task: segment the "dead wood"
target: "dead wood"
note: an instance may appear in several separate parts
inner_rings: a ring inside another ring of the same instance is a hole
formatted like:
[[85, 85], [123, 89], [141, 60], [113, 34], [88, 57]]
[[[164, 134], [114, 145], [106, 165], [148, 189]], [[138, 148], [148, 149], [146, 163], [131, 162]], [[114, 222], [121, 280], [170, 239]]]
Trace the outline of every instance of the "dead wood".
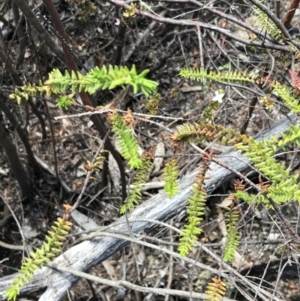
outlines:
[[[149, 219], [161, 221], [166, 221], [173, 217], [184, 209], [186, 200], [190, 194], [190, 188], [194, 181], [194, 177], [198, 170], [187, 175], [180, 180], [181, 187], [180, 193], [170, 201], [163, 192], [156, 195], [136, 208], [132, 214], [128, 217], [130, 224], [130, 230], [132, 233], [149, 232], [155, 228], [154, 224], [146, 222], [134, 222], [134, 220], [141, 219]], [[95, 238], [81, 243], [70, 248], [63, 254], [53, 261], [55, 264], [64, 266], [81, 271], [88, 271], [93, 267], [107, 259], [120, 250], [130, 242], [124, 240], [111, 237]], [[23, 288], [21, 292], [29, 292], [48, 287], [39, 300], [46, 301], [57, 301], [62, 300], [68, 288], [69, 290], [79, 278], [68, 273], [59, 273], [45, 266], [44, 268], [36, 272], [34, 279], [27, 285]], [[214, 163], [210, 166], [211, 169], [209, 173], [211, 177], [206, 183], [206, 188], [209, 194], [215, 189], [217, 185], [221, 185], [235, 177], [235, 174]], [[249, 167], [248, 160], [239, 153], [231, 150], [218, 158], [219, 160], [240, 172], [246, 171]], [[289, 127], [292, 121], [294, 123], [298, 120], [298, 116], [292, 115], [289, 119], [285, 118], [277, 122], [267, 130], [259, 134], [256, 139], [268, 138], [272, 135], [277, 137]], [[129, 231], [125, 216], [121, 218], [113, 224], [108, 230], [117, 233], [128, 233]], [[4, 300], [5, 291], [9, 286], [14, 275], [3, 277], [0, 282], [0, 300]]]

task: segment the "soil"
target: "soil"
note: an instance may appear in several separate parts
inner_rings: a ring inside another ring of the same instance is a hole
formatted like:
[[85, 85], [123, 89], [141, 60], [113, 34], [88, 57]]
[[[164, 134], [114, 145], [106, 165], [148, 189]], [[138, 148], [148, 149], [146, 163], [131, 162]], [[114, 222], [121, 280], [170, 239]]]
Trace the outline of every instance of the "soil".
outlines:
[[[273, 50], [261, 51], [244, 47], [215, 31], [171, 24], [156, 22], [143, 16], [133, 15], [126, 19], [123, 8], [117, 8], [108, 2], [80, 1], [54, 1], [70, 40], [66, 43], [83, 73], [97, 66], [108, 65], [135, 65], [140, 72], [145, 69], [151, 70], [148, 77], [158, 82], [161, 97], [156, 114], [173, 118], [169, 120], [156, 119], [154, 123], [137, 119], [134, 130], [135, 136], [142, 150], [154, 152], [161, 141], [165, 149], [164, 159], [150, 175], [148, 183], [163, 181], [162, 170], [168, 158], [176, 158], [182, 175], [200, 166], [198, 153], [190, 145], [179, 151], [168, 141], [168, 133], [162, 130], [161, 125], [173, 130], [184, 121], [194, 121], [205, 118], [204, 112], [213, 101], [218, 105], [212, 116], [215, 123], [239, 131], [244, 127], [253, 100], [259, 92], [273, 99], [275, 105], [269, 110], [262, 102], [257, 102], [246, 129], [247, 134], [253, 136], [287, 114], [281, 102], [263, 86], [242, 89], [237, 85], [225, 86], [219, 83], [205, 83], [189, 81], [179, 76], [180, 68], [200, 66], [202, 60], [204, 69], [224, 71], [232, 70], [265, 71], [265, 75], [289, 83], [288, 73], [284, 67], [271, 64], [280, 57], [289, 56]], [[34, 175], [21, 139], [5, 114], [0, 117], [1, 123], [14, 145], [31, 181], [33, 194], [29, 202], [22, 203], [20, 189], [4, 152], [0, 152], [0, 244], [0, 263], [0, 272], [2, 277], [17, 272], [27, 252], [39, 247], [45, 239], [45, 235], [55, 220], [63, 214], [63, 204], [74, 205], [85, 184], [87, 164], [103, 145], [103, 140], [88, 116], [55, 120], [54, 117], [78, 114], [86, 111], [77, 94], [76, 104], [67, 110], [58, 109], [55, 97], [47, 98], [38, 95], [32, 99], [45, 120], [47, 137], [43, 138], [43, 127], [29, 105], [20, 106], [7, 97], [15, 87], [4, 65], [0, 68], [3, 91], [0, 99], [9, 109], [28, 133], [28, 139], [40, 166], [39, 175]], [[262, 286], [266, 286], [283, 301], [299, 300], [299, 275], [297, 261], [298, 247], [289, 245], [290, 234], [274, 211], [262, 207], [240, 204], [241, 214], [244, 218], [239, 225], [241, 240], [236, 261], [231, 266]], [[191, 290], [203, 293], [208, 283], [214, 275], [181, 261], [177, 261], [161, 252], [132, 243], [104, 263], [93, 268], [90, 273], [97, 276], [113, 280], [123, 279], [145, 287], [170, 288], [185, 291]], [[78, 211], [98, 226], [106, 226], [120, 217], [119, 209], [122, 203], [120, 181], [115, 161], [109, 156], [109, 170], [107, 178], [103, 178], [102, 166], [93, 172], [81, 199]], [[32, 29], [30, 38], [27, 31], [29, 27], [21, 20], [20, 25], [25, 31], [26, 47], [22, 50], [14, 32], [5, 25], [2, 29], [10, 58], [23, 82], [31, 83], [46, 79], [48, 74], [54, 67], [65, 71], [66, 67], [55, 57]], [[221, 257], [223, 253], [224, 230], [220, 224], [220, 206], [233, 188], [233, 181], [217, 189], [208, 199], [205, 220], [202, 225], [203, 233], [198, 239]], [[185, 298], [169, 297], [123, 290], [89, 282], [83, 278], [70, 290], [70, 299], [77, 300], [185, 300]], [[196, 5], [171, 2], [154, 2], [152, 8], [155, 13], [175, 20], [181, 14], [227, 29], [231, 26], [225, 19], [218, 18], [210, 12], [199, 10]], [[105, 106], [113, 102], [122, 110], [130, 109], [135, 113], [147, 113], [145, 97], [141, 93], [134, 95], [131, 90], [114, 89], [110, 91], [100, 91], [92, 96], [97, 106]], [[62, 40], [53, 27], [48, 13], [41, 3], [29, 1], [43, 25], [59, 46]], [[169, 248], [177, 251], [179, 236], [163, 226], [152, 232], [152, 238], [169, 242]], [[234, 16], [239, 15], [244, 20], [251, 15], [250, 5], [239, 1], [235, 11], [230, 3], [220, 3], [219, 9]], [[280, 209], [294, 227], [298, 231], [299, 205], [292, 202]], [[281, 163], [292, 166], [293, 172], [298, 173], [298, 155], [282, 154], [277, 158]], [[200, 250], [194, 249], [189, 256], [218, 269], [217, 263]], [[11, 23], [14, 29], [11, 3], [7, 1], [0, 8], [4, 19]], [[186, 221], [185, 212], [181, 213], [169, 223], [181, 229]], [[227, 297], [237, 300], [244, 298], [228, 282]], [[160, 187], [144, 191], [141, 202], [160, 191]], [[211, 146], [219, 156], [227, 148], [217, 143]], [[64, 244], [64, 250], [69, 248], [73, 242], [71, 236]], [[24, 50], [24, 61], [17, 65], [18, 55]], [[133, 173], [126, 168], [127, 181], [131, 181]], [[40, 293], [35, 293], [26, 300], [38, 299]], [[27, 248], [16, 250], [11, 249], [12, 245]], [[259, 181], [257, 174], [252, 176], [255, 183]], [[37, 46], [36, 54], [29, 39]], [[199, 48], [199, 40], [203, 48]], [[260, 300], [254, 296], [252, 300]]]

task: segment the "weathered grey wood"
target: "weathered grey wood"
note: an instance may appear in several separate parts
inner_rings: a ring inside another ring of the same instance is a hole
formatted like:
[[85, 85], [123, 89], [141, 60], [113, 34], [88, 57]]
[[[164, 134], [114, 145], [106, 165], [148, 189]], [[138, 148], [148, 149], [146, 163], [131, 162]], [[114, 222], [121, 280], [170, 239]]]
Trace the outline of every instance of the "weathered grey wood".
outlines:
[[[107, 259], [125, 246], [127, 242], [123, 240], [109, 237], [106, 237], [83, 242], [73, 247], [53, 261], [57, 264], [62, 265], [82, 271], [87, 271], [96, 265]], [[180, 212], [184, 209], [186, 200], [190, 194], [190, 189], [197, 171], [197, 170], [187, 175], [180, 180], [181, 186], [180, 193], [170, 201], [163, 192], [156, 195], [136, 208], [129, 218], [129, 220], [144, 219], [153, 219], [161, 221], [166, 221]], [[24, 292], [31, 292], [47, 286], [46, 292], [41, 296], [40, 301], [58, 301], [62, 299], [69, 288], [78, 280], [75, 276], [65, 273], [58, 273], [47, 267], [37, 271], [33, 280], [21, 290]], [[206, 183], [208, 193], [215, 189], [216, 185], [220, 185], [226, 182], [236, 175], [214, 163], [210, 167], [211, 169], [209, 173], [211, 177]], [[219, 157], [219, 160], [227, 164], [240, 172], [246, 171], [249, 167], [247, 159], [235, 151], [232, 150], [227, 153]], [[290, 123], [288, 119], [284, 118], [275, 124], [268, 130], [258, 135], [257, 139], [267, 138], [272, 135], [277, 137], [289, 127]], [[145, 222], [131, 222], [131, 232], [136, 233], [142, 231], [149, 232], [155, 225]], [[125, 233], [126, 218], [122, 217], [114, 223], [110, 230], [114, 232]], [[4, 300], [4, 292], [10, 285], [12, 276], [4, 277], [0, 280], [0, 300]], [[294, 122], [299, 118], [294, 115], [289, 118]]]

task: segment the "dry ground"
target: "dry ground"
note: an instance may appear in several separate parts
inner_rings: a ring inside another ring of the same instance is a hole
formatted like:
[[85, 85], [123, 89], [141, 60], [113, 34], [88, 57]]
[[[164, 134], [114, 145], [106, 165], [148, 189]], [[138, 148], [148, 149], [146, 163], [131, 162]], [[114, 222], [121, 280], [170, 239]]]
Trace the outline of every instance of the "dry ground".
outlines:
[[[245, 123], [254, 93], [234, 87], [190, 82], [177, 75], [181, 67], [199, 66], [203, 59], [205, 69], [214, 70], [270, 70], [272, 57], [276, 59], [277, 53], [252, 52], [218, 33], [205, 29], [201, 30], [202, 52], [199, 48], [199, 32], [194, 28], [156, 22], [141, 16], [133, 16], [118, 26], [123, 11], [106, 2], [95, 2], [96, 11], [84, 21], [80, 19], [80, 5], [57, 1], [56, 5], [69, 35], [73, 53], [82, 66], [88, 69], [105, 64], [137, 65], [138, 70], [150, 69], [150, 77], [159, 82], [159, 92], [162, 97], [158, 111], [159, 115], [184, 118], [191, 121], [197, 120], [222, 88], [225, 94], [214, 114], [214, 122], [239, 131]], [[73, 204], [81, 191], [85, 178], [84, 165], [91, 160], [102, 142], [98, 133], [90, 123], [88, 117], [54, 120], [55, 116], [84, 112], [85, 108], [80, 103], [65, 112], [57, 108], [53, 99], [47, 99], [56, 142], [57, 163], [62, 188], [55, 179], [55, 164], [49, 122], [47, 121], [47, 139], [42, 139], [42, 129], [37, 117], [29, 110], [28, 136], [35, 154], [45, 165], [40, 178], [33, 181], [34, 197], [31, 204], [24, 207], [20, 205], [19, 187], [11, 172], [4, 154], [0, 152], [0, 190], [13, 209], [19, 221], [26, 241], [22, 240], [19, 229], [13, 218], [0, 224], [0, 242], [21, 246], [25, 243], [30, 248], [38, 248], [51, 224], [61, 212], [63, 202]], [[248, 273], [249, 277], [261, 277], [263, 273], [272, 275], [268, 280], [276, 291], [283, 291], [282, 300], [297, 300], [299, 288], [299, 272], [292, 267], [287, 274], [274, 268], [278, 262], [283, 266], [287, 258], [293, 258], [294, 254], [281, 247], [286, 238], [281, 222], [271, 210], [242, 206], [241, 211], [246, 214], [240, 226], [242, 238], [239, 253], [244, 261], [244, 267], [233, 266], [241, 270], [252, 265], [258, 269]], [[123, 279], [146, 287], [169, 288], [203, 292], [206, 285], [213, 275], [157, 251], [132, 244], [103, 264], [94, 268], [90, 273], [114, 280]], [[116, 168], [111, 161], [109, 184], [103, 187], [102, 171], [95, 172], [85, 191], [78, 210], [100, 226], [106, 226], [118, 218], [121, 202], [119, 181], [114, 175]], [[163, 142], [166, 152], [164, 163], [168, 158], [177, 156], [182, 175], [199, 166], [199, 155], [188, 146], [181, 152], [175, 152], [167, 139], [167, 134], [157, 125], [137, 120], [135, 131], [140, 146], [143, 150], [156, 149], [159, 142]], [[70, 292], [70, 300], [167, 300], [165, 297], [128, 291], [123, 291], [81, 280]], [[232, 188], [232, 182], [218, 189], [208, 200], [206, 218], [203, 225], [204, 233], [199, 239], [218, 254], [222, 254], [222, 228], [217, 221], [220, 211], [216, 205], [221, 203]], [[53, 67], [65, 69], [56, 58], [42, 50], [39, 54], [40, 67], [27, 38], [24, 62], [16, 68], [25, 82], [38, 81], [38, 69], [45, 76]], [[225, 28], [230, 26], [221, 18], [217, 19], [211, 14], [193, 10], [193, 4], [167, 3], [153, 4], [153, 11], [173, 19], [182, 14]], [[121, 90], [98, 92], [94, 97], [98, 105], [106, 105], [114, 100], [122, 110], [129, 108], [134, 112], [146, 113], [143, 95], [134, 95], [130, 90], [124, 95]], [[255, 107], [246, 133], [253, 136], [283, 116], [279, 100], [271, 110], [266, 110], [259, 102]], [[3, 276], [13, 273], [20, 267], [24, 252], [0, 245], [0, 270]], [[169, 229], [160, 227], [152, 235], [154, 239], [167, 241], [171, 249], [177, 250], [178, 236]], [[22, 162], [26, 165], [26, 154], [20, 139], [6, 118], [1, 116], [2, 123], [16, 146]], [[282, 209], [297, 230], [299, 207], [293, 203]], [[4, 37], [14, 60], [19, 50], [12, 31]], [[216, 268], [216, 263], [199, 250], [194, 250], [190, 256]], [[41, 5], [32, 3], [32, 7], [46, 17], [43, 23], [54, 38], [54, 30], [47, 20], [47, 13]], [[244, 20], [251, 14], [251, 8], [246, 2], [237, 3], [239, 13]], [[149, 183], [162, 181], [162, 163], [150, 176]], [[1, 10], [6, 21], [13, 22], [10, 16], [11, 5], [7, 0]], [[183, 212], [169, 223], [180, 229], [186, 221]], [[18, 106], [6, 97], [1, 98], [17, 116], [21, 111]], [[220, 2], [217, 7], [225, 13], [232, 13], [231, 3]], [[272, 71], [272, 76], [286, 81], [287, 75], [284, 69]], [[35, 102], [47, 120], [43, 99], [36, 97]], [[11, 85], [4, 68], [0, 70], [3, 85]], [[160, 187], [144, 191], [143, 200], [159, 191]], [[182, 121], [168, 121], [163, 124], [173, 130]], [[233, 289], [229, 287], [227, 296], [241, 300]], [[292, 157], [283, 154], [279, 159], [288, 165]], [[223, 146], [213, 145], [218, 155], [222, 155]], [[3, 217], [7, 214], [1, 202], [0, 213]], [[63, 247], [68, 248], [72, 243], [72, 235]], [[34, 35], [39, 50], [43, 47]], [[36, 299], [36, 295], [27, 297], [28, 301]], [[168, 300], [185, 300], [170, 296]], [[294, 158], [294, 166], [298, 165], [298, 158]], [[150, 34], [146, 34], [146, 29], [151, 26]], [[289, 280], [286, 274], [295, 275]], [[121, 30], [125, 30], [124, 38]]]

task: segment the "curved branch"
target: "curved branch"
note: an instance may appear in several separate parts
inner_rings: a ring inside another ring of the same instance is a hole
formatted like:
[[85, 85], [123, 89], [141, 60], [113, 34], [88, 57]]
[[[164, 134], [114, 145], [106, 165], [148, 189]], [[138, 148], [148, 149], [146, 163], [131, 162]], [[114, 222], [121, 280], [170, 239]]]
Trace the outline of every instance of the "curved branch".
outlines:
[[[155, 20], [158, 22], [193, 27], [199, 26], [204, 29], [208, 29], [219, 33], [232, 39], [245, 45], [266, 48], [288, 52], [290, 51], [288, 45], [281, 45], [269, 42], [270, 41], [257, 41], [247, 40], [239, 37], [233, 34], [230, 30], [226, 29], [207, 23], [186, 19], [179, 20], [160, 16], [141, 10], [135, 9], [135, 13], [138, 15], [144, 16], [150, 19]], [[278, 20], [275, 23], [274, 18], [274, 14], [269, 13], [268, 11], [267, 15], [273, 17], [270, 17], [274, 22], [279, 29], [283, 32], [284, 36], [288, 39], [291, 38], [287, 30]], [[107, 0], [112, 4], [123, 7], [127, 9], [130, 7], [125, 1], [121, 0]], [[267, 8], [261, 4], [256, 5], [265, 12]], [[260, 2], [255, 0], [251, 0], [255, 5]]]
[[300, 1], [300, 0], [292, 0], [288, 9], [288, 11], [285, 15], [282, 20], [282, 24], [286, 27], [284, 28], [288, 28], [292, 20], [296, 10], [298, 8]]
[[[128, 218], [130, 225], [129, 229], [125, 225], [129, 226], [126, 217], [124, 216], [110, 226], [110, 231], [117, 233], [133, 233], [148, 232], [152, 231], [155, 227], [152, 223], [144, 222], [135, 222], [135, 220], [142, 219], [149, 219], [161, 221], [165, 221], [171, 218], [183, 210], [186, 204], [186, 200], [190, 194], [190, 189], [194, 182], [194, 178], [198, 171], [197, 170], [185, 176], [180, 182], [180, 193], [171, 200], [168, 200], [165, 193], [160, 193], [150, 199], [136, 208]], [[104, 261], [127, 245], [129, 242], [123, 239], [112, 237], [99, 238], [90, 239], [72, 247], [54, 261], [54, 264], [69, 267], [81, 271], [87, 271], [96, 265]], [[46, 292], [41, 296], [40, 301], [58, 301], [63, 298], [67, 290], [73, 286], [79, 278], [73, 275], [66, 273], [58, 273], [47, 267], [37, 271], [35, 276], [31, 283], [23, 288], [21, 292], [28, 292], [47, 287]], [[206, 181], [206, 188], [209, 195], [218, 185], [222, 185], [237, 175], [212, 162], [209, 173], [212, 178]], [[237, 152], [230, 150], [224, 155], [218, 159], [224, 163], [234, 168], [240, 172], [250, 169], [247, 159]], [[289, 119], [285, 118], [276, 123], [267, 131], [263, 132], [255, 138], [260, 139], [269, 137], [272, 135], [277, 137], [291, 125], [290, 121], [295, 122], [300, 118], [293, 114]], [[9, 276], [1, 278], [0, 287], [0, 300], [4, 300], [4, 292], [8, 288], [13, 276]]]
[[[110, 139], [106, 139], [105, 144], [105, 148], [110, 151], [112, 155], [116, 161], [119, 168], [120, 173], [121, 177], [122, 193], [122, 199], [123, 201], [127, 198], [126, 184], [126, 180], [125, 169], [121, 158], [118, 152], [117, 152]], [[68, 37], [66, 33], [63, 25], [61, 21], [58, 13], [52, 1], [53, 0], [43, 0], [44, 4], [48, 10], [54, 24], [55, 28], [62, 38], [67, 41]], [[63, 44], [63, 49], [66, 62], [69, 69], [75, 72], [76, 76], [78, 76], [77, 71], [77, 67], [73, 58], [73, 56], [69, 48], [66, 44]], [[103, 119], [99, 116], [91, 116], [91, 119], [103, 139], [106, 137], [107, 131], [106, 127], [105, 127]], [[93, 105], [89, 96], [88, 93], [81, 91], [79, 94], [81, 98], [84, 105], [88, 106], [93, 107]], [[105, 181], [105, 174], [103, 177], [103, 181]], [[107, 167], [102, 170], [106, 171]], [[103, 165], [106, 166], [107, 162]], [[23, 1], [19, 0], [17, 1]]]
[[55, 54], [60, 60], [60, 61], [64, 63], [64, 56], [61, 50], [60, 49], [46, 30], [41, 24], [36, 16], [27, 3], [23, 0], [13, 0], [13, 2], [17, 5], [24, 15], [26, 17], [36, 30], [38, 34], [41, 38], [44, 41], [51, 51], [53, 51]]

